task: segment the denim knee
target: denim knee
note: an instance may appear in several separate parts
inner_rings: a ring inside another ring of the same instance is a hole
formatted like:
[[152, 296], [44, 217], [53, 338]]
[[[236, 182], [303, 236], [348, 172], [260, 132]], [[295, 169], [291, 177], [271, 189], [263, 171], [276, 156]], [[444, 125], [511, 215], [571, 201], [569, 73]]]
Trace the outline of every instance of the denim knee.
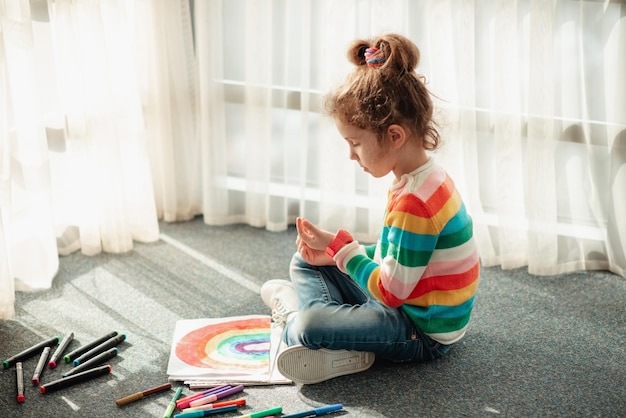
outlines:
[[296, 338], [300, 344], [312, 349], [321, 348], [323, 347], [323, 340], [332, 327], [328, 327], [328, 321], [323, 318], [323, 310], [313, 308], [299, 311], [297, 315], [290, 325], [291, 329], [290, 334]]

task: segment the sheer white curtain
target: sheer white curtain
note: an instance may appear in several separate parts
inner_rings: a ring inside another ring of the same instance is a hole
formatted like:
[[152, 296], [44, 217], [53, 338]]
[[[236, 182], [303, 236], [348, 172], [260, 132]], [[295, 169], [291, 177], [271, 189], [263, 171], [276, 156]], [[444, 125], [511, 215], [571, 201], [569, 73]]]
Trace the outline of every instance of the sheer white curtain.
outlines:
[[[148, 54], [142, 42], [152, 34], [146, 28], [159, 23], [153, 20], [146, 22], [146, 15], [158, 3], [115, 1], [20, 1], [0, 2], [0, 319], [14, 316], [14, 290], [48, 289], [58, 269], [58, 255], [80, 250], [89, 255], [101, 252], [125, 252], [133, 248], [133, 240], [152, 241], [158, 239], [157, 213], [148, 151], [153, 142], [146, 125], [160, 118], [150, 113], [159, 102], [146, 97], [150, 81], [136, 61], [141, 54]], [[152, 38], [148, 44], [154, 48], [161, 43]]]
[[474, 218], [483, 264], [512, 268], [526, 266], [532, 274], [551, 274], [579, 269], [608, 269], [626, 277], [626, 6], [612, 2], [565, 0], [544, 1], [444, 0], [421, 1], [345, 0], [154, 0], [23, 0], [0, 3], [0, 319], [13, 316], [14, 289], [49, 288], [58, 268], [58, 256], [79, 249], [86, 254], [130, 251], [134, 242], [158, 240], [158, 219], [181, 222], [201, 213], [210, 225], [242, 222], [276, 231], [285, 229], [300, 214], [327, 228], [347, 227], [363, 240], [376, 239], [389, 179], [372, 180], [347, 159], [347, 150], [330, 120], [320, 115], [323, 94], [341, 81], [351, 69], [344, 55], [351, 40], [390, 31], [402, 33], [414, 40], [423, 52], [419, 69], [436, 99], [444, 147], [435, 155], [456, 178]]
[[350, 40], [395, 30], [408, 36], [419, 45], [422, 55], [419, 71], [427, 77], [431, 91], [438, 96], [439, 120], [446, 146], [436, 155], [448, 168], [460, 185], [474, 218], [483, 264], [512, 268], [526, 266], [532, 274], [551, 274], [579, 269], [608, 269], [625, 276], [626, 216], [626, 5], [610, 2], [565, 0], [539, 1], [447, 0], [431, 1], [257, 1], [233, 0], [196, 3], [197, 49], [201, 79], [201, 137], [205, 148], [204, 199], [204, 217], [209, 224], [239, 221], [275, 229], [284, 228], [297, 215], [306, 215], [330, 230], [344, 225], [365, 239], [374, 239], [378, 229], [387, 181], [372, 181], [349, 162], [342, 142], [328, 120], [319, 117], [320, 97], [350, 70], [344, 55]]

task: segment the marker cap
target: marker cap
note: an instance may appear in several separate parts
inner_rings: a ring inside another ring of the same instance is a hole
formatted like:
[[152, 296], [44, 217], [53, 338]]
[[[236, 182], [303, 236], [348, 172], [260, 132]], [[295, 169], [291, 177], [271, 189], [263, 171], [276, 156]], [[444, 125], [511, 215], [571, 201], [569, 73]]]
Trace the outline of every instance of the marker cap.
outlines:
[[17, 402], [22, 403], [25, 401], [25, 396], [22, 394], [18, 395], [17, 396]]
[[54, 369], [57, 365], [56, 361], [50, 361], [48, 364], [49, 368]]

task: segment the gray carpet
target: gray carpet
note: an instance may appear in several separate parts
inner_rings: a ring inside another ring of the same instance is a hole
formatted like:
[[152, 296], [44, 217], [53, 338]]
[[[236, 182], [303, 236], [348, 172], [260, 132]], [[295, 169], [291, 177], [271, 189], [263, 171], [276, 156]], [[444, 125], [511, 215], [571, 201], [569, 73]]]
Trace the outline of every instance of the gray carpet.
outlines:
[[[247, 406], [222, 417], [235, 416], [281, 405], [288, 414], [326, 404], [344, 403], [344, 411], [330, 416], [378, 417], [543, 416], [626, 416], [626, 310], [626, 279], [606, 272], [585, 272], [549, 277], [530, 276], [523, 270], [503, 271], [498, 268], [483, 268], [476, 306], [467, 336], [443, 359], [432, 363], [400, 365], [378, 362], [366, 372], [308, 386], [302, 385], [247, 387], [241, 396], [247, 398]], [[161, 417], [179, 382], [172, 382], [174, 388], [119, 408], [114, 400], [167, 382], [166, 372], [175, 321], [185, 319], [269, 313], [257, 293], [265, 279], [287, 277], [289, 260], [294, 250], [295, 230], [273, 233], [245, 226], [209, 227], [199, 218], [187, 223], [161, 224], [162, 240], [151, 244], [138, 244], [131, 253], [119, 255], [103, 254], [89, 258], [78, 253], [62, 258], [59, 273], [50, 290], [34, 293], [17, 293], [17, 319], [0, 322], [0, 356], [2, 360], [46, 338], [75, 332], [74, 348], [114, 330], [127, 335], [118, 355], [109, 362], [113, 367], [112, 374], [43, 396], [30, 382], [38, 357], [25, 361], [26, 402], [17, 404], [14, 367], [0, 372], [0, 410], [6, 417]], [[69, 366], [43, 371], [42, 384], [59, 377]], [[193, 393], [185, 386], [184, 395]]]

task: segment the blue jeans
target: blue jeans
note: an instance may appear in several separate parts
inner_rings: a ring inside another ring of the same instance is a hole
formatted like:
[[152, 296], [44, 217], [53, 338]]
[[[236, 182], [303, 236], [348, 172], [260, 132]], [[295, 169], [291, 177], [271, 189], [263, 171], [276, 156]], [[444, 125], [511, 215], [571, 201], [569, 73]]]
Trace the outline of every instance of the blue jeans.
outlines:
[[378, 357], [397, 362], [426, 361], [440, 357], [448, 351], [451, 346], [441, 344], [421, 332], [401, 309], [387, 307], [358, 286], [351, 278], [334, 266], [313, 266], [306, 263], [297, 252], [292, 259], [290, 267], [290, 277], [298, 295], [300, 312], [286, 325], [283, 338], [288, 346], [299, 344], [311, 349], [325, 348], [329, 349], [373, 352]]

